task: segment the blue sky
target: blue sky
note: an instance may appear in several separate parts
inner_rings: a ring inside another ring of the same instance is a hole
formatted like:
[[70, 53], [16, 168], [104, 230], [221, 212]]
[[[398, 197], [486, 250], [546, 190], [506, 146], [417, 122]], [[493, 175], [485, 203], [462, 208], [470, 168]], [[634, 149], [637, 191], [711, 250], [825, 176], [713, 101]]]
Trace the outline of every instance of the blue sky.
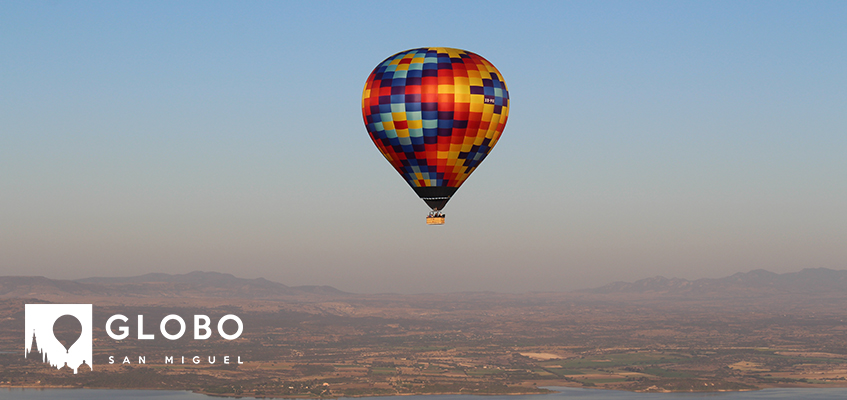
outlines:
[[[538, 291], [575, 289], [659, 275], [687, 278], [718, 277], [758, 268], [785, 273], [809, 267], [847, 269], [847, 2], [475, 2], [111, 2], [1, 2], [0, 27], [0, 269], [3, 274], [75, 278], [205, 270], [272, 279], [289, 285], [324, 284], [355, 292]], [[398, 51], [425, 46], [457, 47], [481, 54], [501, 70], [513, 98], [509, 121], [497, 147], [446, 207], [447, 223], [439, 228], [423, 224], [427, 208], [371, 144], [361, 118], [360, 97], [367, 75], [382, 60]]]

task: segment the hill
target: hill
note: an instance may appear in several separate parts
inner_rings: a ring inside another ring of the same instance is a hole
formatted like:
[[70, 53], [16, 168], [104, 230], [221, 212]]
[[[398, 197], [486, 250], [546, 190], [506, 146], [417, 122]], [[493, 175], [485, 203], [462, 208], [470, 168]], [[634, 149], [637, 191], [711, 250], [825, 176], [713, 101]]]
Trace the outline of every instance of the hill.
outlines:
[[11, 298], [30, 297], [37, 298], [63, 296], [130, 297], [197, 297], [255, 299], [287, 298], [293, 296], [340, 296], [348, 294], [329, 286], [299, 286], [291, 287], [261, 278], [253, 279], [243, 279], [224, 273], [195, 271], [187, 274], [175, 274], [153, 273], [130, 277], [96, 277], [77, 280], [55, 280], [44, 277], [20, 277], [12, 276], [0, 277], [0, 298]]
[[[374, 297], [347, 293], [330, 286], [289, 286], [262, 278], [252, 279], [239, 278], [227, 273], [193, 271], [186, 274], [153, 273], [129, 277], [95, 277], [76, 280], [56, 280], [43, 277], [0, 276], [0, 298], [41, 298], [53, 301], [64, 296], [82, 297], [230, 298], [249, 299], [304, 299], [324, 301], [337, 298]], [[569, 292], [573, 295], [679, 297], [738, 297], [775, 296], [782, 297], [791, 294], [816, 296], [830, 294], [847, 294], [847, 270], [835, 270], [824, 268], [813, 268], [796, 272], [779, 274], [760, 269], [716, 279], [707, 278], [691, 280], [658, 276], [631, 282], [616, 282], [595, 288]], [[479, 293], [455, 293], [429, 296], [435, 298], [444, 297], [459, 300], [467, 297], [518, 301], [522, 297], [533, 298], [537, 296], [515, 294]], [[394, 301], [421, 301], [427, 295], [389, 295]]]
[[810, 268], [796, 272], [779, 274], [760, 269], [744, 273], [739, 273], [726, 277], [714, 279], [704, 278], [691, 281], [679, 278], [667, 278], [659, 276], [643, 279], [633, 282], [617, 282], [596, 288], [580, 291], [585, 293], [606, 294], [658, 294], [681, 295], [707, 295], [733, 293], [762, 294], [819, 294], [835, 292], [847, 292], [847, 270], [835, 270], [824, 268]]

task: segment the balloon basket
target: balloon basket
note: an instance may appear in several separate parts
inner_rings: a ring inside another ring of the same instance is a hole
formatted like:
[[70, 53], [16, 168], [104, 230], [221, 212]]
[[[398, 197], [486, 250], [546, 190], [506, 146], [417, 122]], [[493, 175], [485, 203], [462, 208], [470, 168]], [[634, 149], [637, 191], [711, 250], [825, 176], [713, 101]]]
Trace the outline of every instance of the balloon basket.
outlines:
[[434, 212], [430, 212], [426, 219], [426, 223], [429, 225], [443, 225], [445, 221], [445, 216], [443, 213], [436, 211], [432, 211]]

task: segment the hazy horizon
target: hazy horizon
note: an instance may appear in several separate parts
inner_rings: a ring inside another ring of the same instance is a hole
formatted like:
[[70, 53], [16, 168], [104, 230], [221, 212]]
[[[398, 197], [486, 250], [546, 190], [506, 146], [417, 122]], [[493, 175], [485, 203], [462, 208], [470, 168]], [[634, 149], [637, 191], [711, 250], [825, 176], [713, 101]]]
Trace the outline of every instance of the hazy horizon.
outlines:
[[[758, 271], [762, 271], [773, 272], [762, 269], [745, 271], [739, 271], [735, 273], [715, 278], [708, 278], [688, 279], [684, 277], [659, 275], [647, 276], [627, 281], [611, 281], [588, 287], [578, 287], [554, 291], [507, 291], [485, 290], [478, 291], [468, 290], [446, 291], [412, 292], [394, 292], [390, 291], [374, 292], [358, 292], [343, 290], [341, 291], [353, 294], [422, 294], [477, 293], [487, 292], [516, 294], [554, 292], [568, 292], [595, 289], [616, 283], [630, 283], [657, 278], [663, 278], [671, 280], [676, 279], [681, 279], [692, 282], [702, 279], [718, 279], [730, 277], [739, 274], [748, 274]], [[207, 274], [223, 274], [231, 276], [237, 279], [265, 279], [272, 282], [282, 284], [288, 287], [317, 286], [328, 286], [339, 289], [330, 285], [318, 284], [294, 285], [272, 279], [261, 277], [247, 278], [240, 276], [236, 273], [196, 270], [183, 273], [177, 273], [171, 274], [162, 272], [146, 273], [134, 275], [118, 276], [91, 276], [79, 278], [68, 278], [67, 280], [80, 282], [97, 279], [126, 279], [142, 277], [151, 274], [162, 274], [172, 276], [183, 276], [196, 273]], [[26, 278], [37, 277], [42, 277], [53, 280], [62, 280], [57, 278], [53, 278], [49, 276], [17, 275], [0, 276], [1, 277], [22, 277]], [[801, 270], [785, 272], [779, 275], [785, 274], [800, 273], [806, 269]], [[847, 271], [847, 269], [827, 269], [831, 271]]]
[[[428, 10], [397, 2], [116, 3], [6, 2], [0, 18], [0, 47], [4, 69], [0, 80], [0, 275], [42, 275], [57, 279], [217, 270], [244, 278], [264, 278], [289, 285], [327, 285], [353, 293], [490, 291], [515, 292], [571, 290], [659, 275], [694, 280], [759, 269], [780, 273], [819, 267], [847, 269], [847, 45], [847, 2], [570, 2], [504, 3], [435, 1]], [[427, 208], [376, 149], [365, 130], [360, 109], [363, 84], [374, 67], [391, 54], [426, 45], [466, 49], [487, 58], [501, 71], [511, 96], [509, 121], [497, 146], [447, 205], [445, 226], [425, 226]]]

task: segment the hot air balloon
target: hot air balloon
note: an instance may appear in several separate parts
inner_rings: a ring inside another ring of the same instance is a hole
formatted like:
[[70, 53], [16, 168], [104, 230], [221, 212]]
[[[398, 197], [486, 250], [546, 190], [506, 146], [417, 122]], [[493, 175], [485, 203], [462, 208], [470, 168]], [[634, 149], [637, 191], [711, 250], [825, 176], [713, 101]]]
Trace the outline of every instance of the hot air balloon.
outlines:
[[490, 62], [475, 53], [453, 48], [432, 47], [407, 50], [387, 58], [375, 68], [368, 78], [362, 94], [362, 109], [365, 125], [373, 142], [388, 161], [432, 210], [427, 217], [427, 223], [437, 225], [444, 224], [443, 208], [464, 182], [486, 157], [499, 139], [508, 118], [509, 94], [502, 75]]

